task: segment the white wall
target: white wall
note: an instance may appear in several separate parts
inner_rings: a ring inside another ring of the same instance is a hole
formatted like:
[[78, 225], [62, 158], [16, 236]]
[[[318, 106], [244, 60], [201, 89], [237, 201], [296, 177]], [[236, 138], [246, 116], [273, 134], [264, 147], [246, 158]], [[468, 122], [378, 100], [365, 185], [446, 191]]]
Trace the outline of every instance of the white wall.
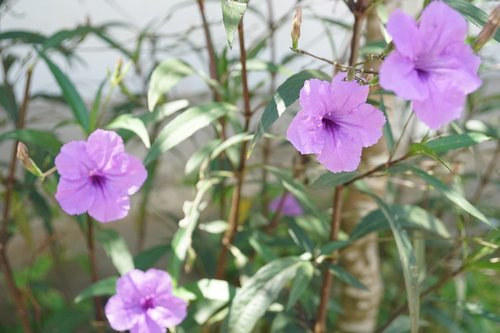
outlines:
[[[2, 31], [18, 29], [35, 31], [49, 35], [61, 29], [70, 29], [89, 20], [95, 25], [113, 21], [121, 21], [131, 25], [127, 28], [116, 27], [110, 30], [113, 36], [131, 50], [135, 47], [135, 40], [140, 31], [149, 26], [155, 26], [156, 33], [169, 34], [181, 32], [193, 26], [199, 25], [200, 18], [195, 0], [188, 1], [172, 0], [145, 0], [141, 1], [133, 0], [11, 0], [12, 10], [3, 14], [0, 20], [0, 27]], [[120, 55], [95, 38], [88, 38], [79, 48], [78, 55], [85, 63], [74, 62], [71, 67], [62, 59], [55, 59], [63, 69], [68, 71], [71, 78], [87, 99], [92, 97], [99, 83], [105, 77], [106, 71], [112, 69]], [[336, 58], [339, 54], [332, 54], [321, 24], [309, 16], [312, 12], [341, 20], [348, 23], [353, 20], [343, 2], [339, 0], [304, 0], [303, 5], [305, 14], [300, 45], [308, 50], [329, 58]], [[216, 23], [212, 29], [217, 49], [221, 50], [225, 45], [225, 34], [221, 22], [220, 1], [207, 1], [207, 13], [210, 21]], [[33, 82], [34, 91], [58, 92], [58, 88], [44, 64], [39, 64], [36, 69]], [[197, 56], [179, 45], [165, 48], [162, 57], [180, 57], [202, 69], [207, 71], [207, 64], [201, 62]], [[249, 13], [246, 18], [247, 45], [256, 39], [265, 28], [264, 22], [253, 13]], [[290, 53], [290, 23], [278, 31], [277, 42], [278, 59]], [[275, 17], [280, 17], [294, 7], [296, 0], [273, 0]], [[190, 79], [179, 87], [183, 96], [204, 89], [202, 83], [195, 79]], [[334, 28], [333, 32], [337, 50], [346, 49], [349, 38], [342, 30]], [[414, 11], [421, 1], [406, 0], [402, 2], [407, 10]], [[260, 9], [266, 9], [267, 0], [251, 0], [251, 6]], [[311, 60], [306, 58], [294, 62], [291, 69], [294, 70], [305, 64], [311, 64]], [[195, 39], [200, 46], [205, 44], [200, 30]], [[172, 15], [174, 8], [186, 3], [191, 5], [178, 10]], [[26, 47], [14, 51], [20, 54], [26, 52]], [[157, 24], [170, 15], [170, 19], [162, 24]], [[237, 54], [237, 43], [233, 53]], [[151, 48], [145, 44], [144, 50]]]

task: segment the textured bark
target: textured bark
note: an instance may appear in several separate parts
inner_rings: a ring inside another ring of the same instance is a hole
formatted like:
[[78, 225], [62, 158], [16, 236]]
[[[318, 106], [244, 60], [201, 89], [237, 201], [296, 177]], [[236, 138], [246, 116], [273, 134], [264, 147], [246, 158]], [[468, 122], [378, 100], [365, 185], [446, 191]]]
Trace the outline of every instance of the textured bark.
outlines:
[[[383, 288], [380, 270], [380, 263], [377, 234], [370, 234], [342, 251], [340, 262], [342, 266], [369, 289], [363, 290], [344, 284], [341, 289], [341, 304], [342, 312], [338, 318], [337, 327], [340, 332], [347, 333], [370, 333], [375, 330]], [[345, 201], [344, 210], [344, 218], [342, 224], [344, 231], [349, 233], [366, 213], [377, 207], [370, 198], [352, 189]], [[382, 162], [381, 158], [386, 158], [385, 144], [382, 140], [376, 145], [364, 150], [360, 170], [366, 170]], [[374, 11], [368, 15], [366, 22], [367, 27], [366, 40], [370, 41], [382, 39], [378, 19]], [[374, 178], [369, 181], [371, 188], [380, 195], [384, 193], [386, 178]], [[378, 67], [374, 63], [374, 70]]]

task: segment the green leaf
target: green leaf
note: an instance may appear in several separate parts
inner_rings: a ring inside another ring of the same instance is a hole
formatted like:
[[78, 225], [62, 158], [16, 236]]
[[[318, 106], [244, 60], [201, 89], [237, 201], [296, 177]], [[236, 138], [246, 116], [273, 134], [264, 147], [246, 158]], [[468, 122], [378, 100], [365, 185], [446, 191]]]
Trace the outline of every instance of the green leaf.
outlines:
[[[463, 148], [478, 144], [492, 139], [490, 137], [480, 133], [464, 133], [462, 134], [449, 135], [425, 142], [420, 144], [437, 154], [442, 154], [455, 149]], [[410, 151], [414, 150], [419, 148], [413, 143], [410, 147]], [[413, 150], [412, 147], [416, 147]]]
[[299, 97], [299, 93], [303, 86], [305, 81], [314, 78], [319, 78], [325, 80], [329, 79], [328, 75], [318, 70], [304, 70], [290, 77], [278, 88], [276, 93], [265, 109], [258, 124], [257, 130], [248, 151], [248, 157], [251, 153], [253, 148], [257, 142], [277, 119], [286, 111], [288, 107], [294, 103]]
[[100, 228], [96, 230], [96, 239], [100, 242], [104, 249], [106, 253], [111, 259], [114, 266], [121, 275], [125, 274], [134, 268], [134, 263], [131, 255], [125, 242], [121, 236], [115, 231], [110, 229], [104, 229]]
[[344, 172], [338, 173], [326, 172], [316, 179], [311, 186], [312, 189], [319, 189], [328, 187], [333, 188], [344, 183], [348, 182], [358, 176], [358, 173], [354, 172]]
[[278, 259], [267, 264], [256, 272], [257, 273], [244, 282], [242, 286], [236, 293], [230, 307], [228, 321], [228, 333], [248, 333], [252, 332], [258, 320], [264, 315], [268, 308], [277, 298], [280, 292], [284, 287], [286, 283], [296, 275], [298, 269], [304, 265], [309, 264], [296, 257], [287, 257]]
[[189, 106], [189, 101], [182, 99], [184, 100], [177, 100], [170, 102], [166, 103], [156, 107], [152, 112], [145, 113], [137, 117], [142, 120], [145, 124], [156, 123], [160, 122], [164, 120], [168, 117], [181, 110]]
[[[445, 0], [446, 3], [455, 9], [464, 16], [464, 17], [475, 25], [481, 28], [485, 25], [488, 20], [488, 15], [482, 10], [471, 3], [467, 1], [463, 0]], [[493, 38], [498, 42], [500, 42], [500, 29], [495, 34]]]
[[153, 111], [159, 102], [167, 92], [168, 92], [182, 79], [195, 73], [193, 69], [189, 64], [177, 59], [168, 59], [163, 61], [153, 70], [149, 84], [148, 95], [148, 107], [150, 111]]
[[402, 164], [391, 168], [391, 170], [398, 171], [412, 171], [415, 175], [419, 177], [423, 180], [428, 184], [432, 186], [446, 198], [453, 203], [459, 208], [473, 216], [479, 220], [483, 222], [492, 227], [494, 227], [491, 221], [489, 221], [487, 217], [477, 209], [459, 193], [450, 187], [421, 169], [414, 166], [405, 164]]
[[39, 55], [46, 63], [52, 73], [58, 84], [62, 92], [64, 98], [68, 104], [70, 106], [76, 121], [77, 121], [85, 132], [85, 133], [89, 134], [90, 130], [90, 126], [89, 115], [87, 108], [84, 103], [82, 98], [71, 81], [69, 79], [61, 70], [58, 66], [51, 61], [47, 56], [40, 52]]
[[340, 266], [335, 264], [329, 263], [327, 265], [330, 272], [337, 277], [337, 278], [345, 283], [355, 287], [356, 288], [364, 290], [368, 290], [366, 286], [363, 284], [355, 277], [347, 271]]
[[314, 265], [310, 262], [304, 262], [304, 264], [299, 267], [296, 274], [291, 287], [290, 292], [289, 298], [286, 307], [286, 311], [290, 310], [297, 301], [308, 286], [314, 274]]
[[77, 303], [92, 298], [96, 296], [103, 296], [114, 295], [115, 293], [117, 277], [113, 276], [108, 278], [100, 280], [84, 290], [75, 298], [74, 302]]
[[292, 220], [291, 220], [287, 222], [289, 227], [288, 231], [292, 239], [297, 245], [301, 247], [306, 251], [310, 253], [312, 253], [314, 249], [314, 245], [313, 243], [304, 230], [299, 226]]
[[142, 252], [135, 256], [133, 260], [136, 268], [144, 271], [150, 268], [161, 258], [170, 252], [171, 249], [169, 245], [165, 244], [161, 244], [153, 247]]
[[[386, 205], [390, 213], [394, 218], [396, 223], [404, 228], [414, 228], [423, 230], [434, 233], [444, 238], [449, 238], [450, 235], [442, 221], [423, 208], [411, 205], [395, 205]], [[353, 239], [358, 239], [372, 232], [377, 232], [381, 230], [385, 230], [390, 228], [390, 226], [385, 215], [381, 209], [377, 209], [364, 216], [351, 233], [350, 237]]]
[[209, 158], [216, 146], [217, 146], [223, 142], [219, 139], [215, 139], [208, 142], [198, 150], [194, 152], [186, 163], [185, 168], [185, 174], [188, 175], [192, 173], [196, 170], [202, 165], [203, 161]]
[[20, 141], [24, 143], [28, 143], [35, 144], [43, 148], [49, 152], [53, 155], [57, 155], [59, 152], [62, 144], [56, 136], [52, 133], [38, 130], [30, 129], [17, 129], [19, 130], [14, 130], [0, 134], [0, 142], [6, 140], [15, 140]]
[[144, 163], [147, 165], [157, 158], [163, 153], [167, 151], [186, 139], [202, 128], [207, 126], [215, 120], [231, 111], [235, 111], [235, 107], [229, 104], [223, 103], [213, 103], [194, 107], [188, 109], [179, 115], [165, 126], [159, 134], [157, 139], [152, 145], [147, 155], [146, 155]]
[[141, 139], [144, 144], [146, 148], [150, 148], [150, 141], [148, 132], [146, 127], [144, 123], [139, 119], [129, 114], [125, 114], [118, 117], [106, 126], [107, 129], [123, 129], [131, 131], [137, 135]]
[[90, 131], [94, 131], [96, 129], [99, 111], [101, 106], [102, 92], [104, 87], [107, 82], [107, 79], [104, 79], [100, 84], [96, 92], [91, 108], [89, 117], [90, 127]]
[[237, 29], [237, 27], [244, 14], [246, 10], [248, 5], [248, 1], [242, 0], [243, 1], [231, 0], [221, 0], [222, 13], [224, 26], [227, 34], [227, 39], [230, 49], [233, 45], [234, 34]]
[[236, 288], [230, 285], [227, 281], [223, 280], [211, 279], [202, 279], [195, 283], [195, 288], [187, 288], [187, 289], [195, 292], [200, 294], [204, 299], [227, 302], [233, 298], [235, 294]]
[[11, 87], [7, 85], [2, 84], [1, 86], [0, 84], [0, 104], [2, 107], [7, 113], [11, 119], [14, 124], [17, 123], [18, 113], [18, 108], [16, 99], [13, 91]]
[[345, 241], [337, 240], [335, 241], [331, 241], [325, 244], [319, 248], [319, 252], [323, 255], [331, 255], [333, 252], [338, 250], [347, 246], [352, 242], [348, 241]]
[[180, 275], [182, 266], [186, 257], [192, 241], [192, 235], [197, 225], [203, 207], [200, 207], [204, 196], [207, 191], [220, 182], [221, 179], [213, 178], [199, 181], [197, 185], [198, 191], [194, 200], [184, 202], [183, 209], [185, 216], [179, 223], [179, 227], [172, 239], [171, 245], [173, 252], [168, 264], [168, 271], [175, 283]]

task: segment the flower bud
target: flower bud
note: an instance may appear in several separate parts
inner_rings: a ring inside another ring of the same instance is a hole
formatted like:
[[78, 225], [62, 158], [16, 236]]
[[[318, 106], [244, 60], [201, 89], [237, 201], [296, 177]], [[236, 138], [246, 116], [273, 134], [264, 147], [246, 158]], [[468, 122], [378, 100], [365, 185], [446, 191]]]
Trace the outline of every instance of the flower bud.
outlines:
[[488, 22], [484, 26], [480, 33], [476, 38], [473, 44], [474, 51], [479, 51], [492, 37], [496, 32], [500, 24], [500, 4], [492, 12], [489, 17]]
[[43, 173], [39, 168], [33, 161], [29, 156], [28, 150], [25, 144], [21, 142], [18, 142], [16, 156], [26, 170], [38, 177], [43, 177]]
[[294, 18], [292, 24], [291, 36], [292, 40], [292, 49], [298, 49], [298, 43], [300, 36], [300, 32], [302, 21], [302, 11], [301, 6], [297, 6], [295, 10], [295, 13]]

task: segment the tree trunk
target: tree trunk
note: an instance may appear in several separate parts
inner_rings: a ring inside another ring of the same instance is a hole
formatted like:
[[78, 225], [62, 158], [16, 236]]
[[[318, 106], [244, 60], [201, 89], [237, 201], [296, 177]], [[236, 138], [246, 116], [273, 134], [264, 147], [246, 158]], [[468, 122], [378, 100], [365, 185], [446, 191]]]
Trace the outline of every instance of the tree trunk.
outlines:
[[[342, 251], [340, 261], [342, 266], [368, 288], [368, 290], [362, 290], [343, 283], [341, 291], [341, 303], [342, 313], [338, 316], [337, 327], [340, 332], [347, 333], [372, 333], [376, 327], [383, 286], [380, 269], [380, 261], [378, 245], [378, 235], [373, 233], [361, 239]], [[359, 221], [361, 217], [373, 209], [377, 208], [374, 202], [367, 196], [352, 189], [345, 201], [342, 225], [345, 232], [350, 233]], [[359, 169], [366, 170], [382, 162], [387, 155], [384, 141], [382, 140], [377, 144], [363, 151], [363, 158]], [[367, 26], [366, 41], [373, 41], [382, 39], [379, 23], [376, 12], [372, 11], [368, 16], [366, 22]], [[386, 179], [381, 177], [369, 180], [369, 184], [373, 191], [379, 195], [383, 195], [385, 188]], [[374, 64], [373, 68], [378, 70], [378, 64]]]

